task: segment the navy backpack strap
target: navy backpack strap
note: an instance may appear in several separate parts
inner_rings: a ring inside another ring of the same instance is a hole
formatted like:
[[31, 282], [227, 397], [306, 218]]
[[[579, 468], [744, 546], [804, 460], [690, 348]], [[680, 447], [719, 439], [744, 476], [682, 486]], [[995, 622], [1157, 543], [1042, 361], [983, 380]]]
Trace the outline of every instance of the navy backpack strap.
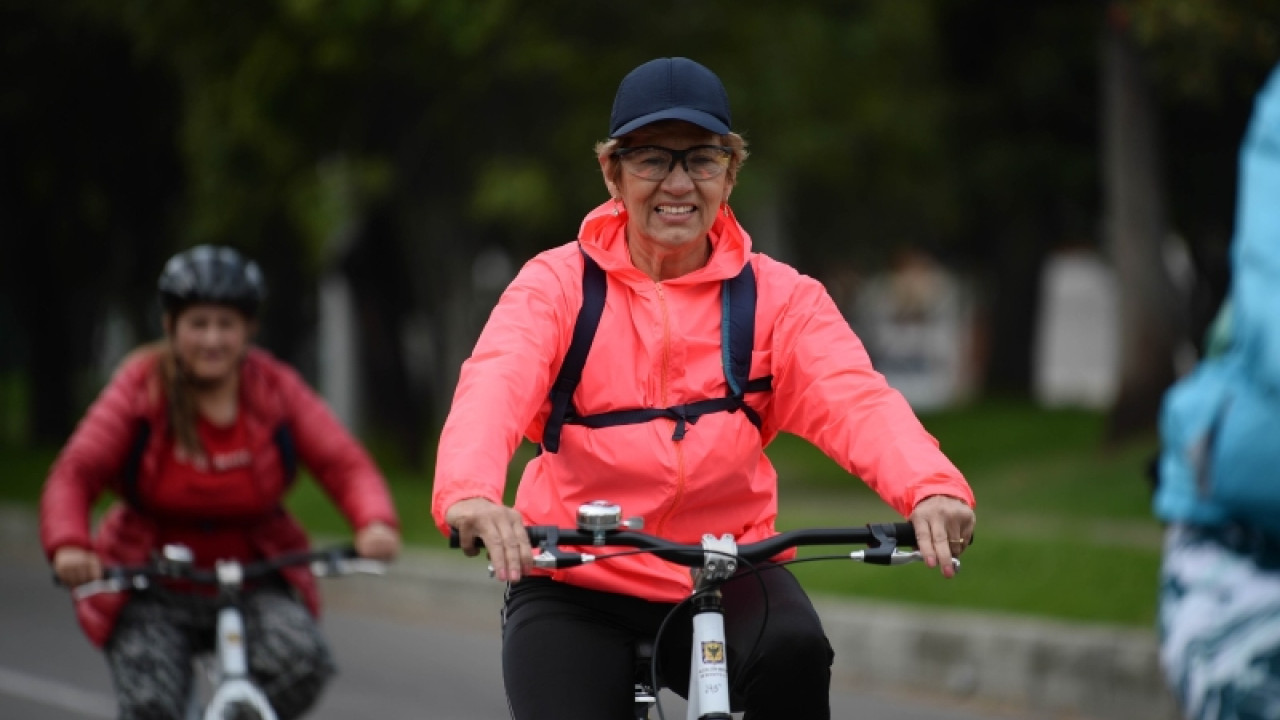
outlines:
[[756, 285], [752, 264], [748, 261], [737, 276], [724, 282], [722, 289], [722, 314], [721, 343], [724, 371], [729, 387], [729, 395], [739, 397], [745, 394], [749, 379], [752, 350], [754, 346], [754, 335], [756, 296]]
[[743, 398], [746, 393], [767, 391], [771, 389], [771, 376], [750, 380], [751, 361], [754, 344], [754, 332], [757, 296], [756, 281], [752, 264], [748, 261], [738, 275], [731, 279], [724, 281], [722, 289], [722, 328], [721, 337], [722, 361], [729, 390], [728, 395], [737, 401], [736, 405], [757, 428], [761, 428], [761, 418], [755, 410], [746, 404]]
[[273, 433], [273, 439], [280, 455], [281, 463], [284, 474], [284, 481], [286, 486], [292, 484], [296, 476], [298, 459], [296, 444], [287, 424], [282, 422]]
[[762, 423], [759, 413], [745, 403], [744, 397], [747, 393], [770, 391], [772, 376], [751, 379], [749, 375], [754, 344], [754, 331], [757, 294], [754, 271], [749, 261], [736, 277], [722, 282], [722, 317], [721, 334], [722, 364], [728, 387], [727, 395], [666, 408], [642, 408], [614, 411], [582, 416], [573, 408], [571, 398], [581, 378], [581, 374], [603, 310], [606, 290], [606, 274], [583, 252], [583, 304], [576, 321], [572, 341], [550, 394], [552, 406], [544, 431], [541, 448], [553, 453], [559, 450], [562, 426], [567, 423], [593, 428], [642, 423], [663, 417], [677, 421], [673, 440], [682, 440], [688, 428], [707, 413], [741, 411], [759, 429]]
[[757, 293], [753, 268], [749, 261], [736, 277], [722, 282], [722, 313], [721, 334], [722, 364], [728, 387], [727, 396], [708, 399], [665, 408], [642, 408], [612, 411], [583, 417], [569, 415], [568, 422], [594, 428], [641, 423], [664, 417], [677, 422], [672, 440], [683, 440], [689, 425], [695, 424], [704, 415], [715, 412], [732, 412], [740, 410], [758, 430], [763, 423], [758, 412], [745, 403], [745, 393], [771, 390], [771, 376], [753, 379], [749, 377], [754, 338], [754, 330]]
[[755, 425], [759, 428], [759, 416], [739, 398], [731, 396], [725, 396], [664, 408], [646, 408], [612, 411], [569, 419], [572, 423], [594, 428], [602, 428], [620, 425], [644, 423], [659, 418], [667, 418], [677, 422], [672, 438], [678, 441], [684, 438], [689, 425], [693, 425], [704, 415], [714, 412], [744, 410]]
[[573, 414], [572, 396], [577, 387], [604, 308], [607, 286], [605, 274], [596, 262], [580, 249], [583, 259], [583, 301], [575, 323], [571, 343], [550, 393], [551, 409], [543, 433], [542, 448], [551, 453], [557, 452], [560, 444], [561, 431], [566, 418]]
[[143, 510], [143, 506], [138, 488], [142, 458], [148, 444], [151, 432], [151, 425], [147, 420], [139, 418], [136, 423], [136, 429], [131, 448], [121, 475], [121, 485], [122, 495], [127, 504], [139, 511]]

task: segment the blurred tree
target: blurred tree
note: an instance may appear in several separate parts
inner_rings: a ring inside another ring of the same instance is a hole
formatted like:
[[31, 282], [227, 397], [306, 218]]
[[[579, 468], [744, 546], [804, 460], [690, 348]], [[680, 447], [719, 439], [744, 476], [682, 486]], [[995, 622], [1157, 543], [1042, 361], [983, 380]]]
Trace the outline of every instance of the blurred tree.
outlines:
[[[1164, 391], [1175, 378], [1180, 347], [1199, 347], [1207, 324], [1215, 312], [1228, 283], [1226, 256], [1234, 207], [1237, 151], [1254, 94], [1280, 54], [1280, 5], [1256, 0], [1211, 1], [1207, 0], [1117, 0], [1108, 4], [1103, 29], [1104, 125], [1110, 249], [1121, 278], [1122, 358], [1121, 389], [1108, 422], [1108, 439], [1115, 442], [1153, 429]], [[1197, 271], [1192, 286], [1178, 286], [1168, 259], [1176, 238], [1185, 243]]]
[[175, 119], [174, 88], [165, 72], [132, 59], [128, 37], [85, 19], [70, 4], [12, 0], [0, 7], [0, 70], [6, 78], [0, 89], [0, 285], [7, 315], [14, 317], [19, 334], [3, 340], [29, 380], [27, 438], [37, 442], [61, 442], [97, 385], [86, 371], [98, 362], [105, 311], [115, 307], [138, 316], [150, 292], [172, 219], [170, 212], [181, 178], [169, 131]]
[[945, 154], [948, 181], [964, 210], [946, 247], [956, 263], [974, 272], [987, 314], [986, 391], [1024, 397], [1029, 391], [1032, 374], [1032, 344], [1038, 312], [1041, 267], [1049, 250], [1073, 246], [1098, 247], [1098, 181], [1096, 87], [1096, 6], [1071, 0], [1013, 4], [996, 0], [959, 0], [943, 3], [941, 40], [948, 93]]
[[1102, 149], [1106, 162], [1105, 202], [1109, 252], [1119, 278], [1120, 316], [1120, 388], [1111, 411], [1107, 440], [1114, 443], [1153, 428], [1163, 392], [1175, 378], [1175, 351], [1187, 335], [1181, 303], [1164, 260], [1168, 229], [1167, 205], [1155, 94], [1141, 56], [1133, 41], [1127, 18], [1113, 6], [1104, 23], [1101, 70], [1103, 78], [1102, 109], [1104, 127]]
[[[833, 267], [871, 274], [904, 245], [930, 250], [975, 275], [991, 309], [990, 389], [1026, 393], [1040, 262], [1050, 247], [1099, 241], [1098, 4], [1063, 1], [1011, 4], [994, 0], [931, 0], [927, 2], [803, 0], [781, 9], [771, 0], [676, 2], [645, 6], [499, 0], [135, 0], [71, 0], [57, 5], [15, 0], [3, 10], [6, 61], [15, 80], [0, 91], [7, 154], [20, 160], [0, 201], [0, 233], [23, 240], [0, 249], [6, 281], [0, 317], [21, 317], [23, 366], [48, 370], [38, 384], [41, 399], [87, 364], [88, 342], [102, 318], [54, 306], [73, 296], [94, 304], [125, 287], [134, 308], [146, 308], [158, 262], [173, 248], [198, 242], [234, 243], [260, 258], [271, 284], [263, 342], [308, 373], [315, 373], [316, 280], [338, 273], [350, 283], [357, 308], [369, 430], [392, 439], [408, 463], [428, 456], [430, 431], [443, 416], [460, 365], [511, 269], [537, 251], [570, 240], [583, 213], [606, 197], [590, 148], [604, 136], [615, 85], [626, 71], [652, 56], [685, 55], [710, 65], [724, 78], [753, 154], [733, 200], [759, 247], [824, 280]], [[43, 337], [35, 313], [16, 310], [43, 287], [63, 290], [44, 311], [64, 338]], [[54, 439], [71, 421], [66, 398], [32, 408], [62, 408], [41, 434]], [[54, 251], [107, 273], [55, 270]], [[52, 117], [92, 117], [92, 122], [48, 123]], [[1186, 175], [1199, 165], [1170, 165]], [[116, 114], [83, 111], [110, 105]]]
[[[819, 3], [779, 16], [768, 2], [738, 6], [741, 22], [721, 24], [722, 8], [713, 3], [686, 8], [675, 27], [663, 12], [638, 14], [607, 5], [585, 14], [568, 2], [532, 8], [506, 2], [232, 2], [215, 5], [134, 0], [97, 8], [104, 18], [130, 33], [142, 57], [172, 69], [183, 92], [180, 138], [190, 178], [184, 205], [184, 242], [232, 240], [261, 256], [275, 290], [266, 327], [277, 347], [292, 348], [275, 327], [309, 328], [308, 310], [288, 309], [318, 271], [337, 267], [349, 277], [356, 295], [375, 416], [417, 459], [427, 422], [441, 418], [457, 370], [494, 298], [470, 282], [476, 259], [498, 247], [519, 258], [569, 239], [582, 213], [605, 196], [590, 148], [605, 132], [613, 90], [622, 74], [644, 58], [674, 54], [693, 55], [721, 71], [735, 98], [740, 126], [764, 138], [749, 175], [764, 191], [743, 190], [741, 197], [810, 214], [812, 188], [831, 187], [822, 197], [856, 197], [851, 217], [799, 226], [812, 266], [832, 257], [874, 259], [883, 251], [877, 235], [940, 236], [935, 220], [953, 214], [937, 160], [939, 113], [919, 111], [921, 96], [939, 96], [929, 52], [934, 28], [931, 11], [882, 0], [853, 11], [840, 3]], [[412, 372], [403, 338], [411, 325], [428, 327], [433, 341], [429, 373]], [[325, 169], [342, 166], [343, 190], [335, 191]], [[833, 71], [850, 78], [838, 93], [827, 90]], [[352, 242], [330, 242], [339, 226], [355, 234]], [[860, 255], [849, 236], [872, 238]]]
[[1280, 6], [1269, 0], [1172, 0], [1164, 3], [1150, 0], [1123, 0], [1114, 7], [1130, 25], [1133, 40], [1143, 52], [1161, 116], [1164, 120], [1164, 164], [1170, 198], [1169, 215], [1172, 229], [1186, 241], [1198, 271], [1189, 309], [1191, 340], [1199, 350], [1205, 328], [1215, 313], [1228, 283], [1227, 251], [1235, 209], [1238, 149], [1252, 108], [1254, 96], [1280, 56]]

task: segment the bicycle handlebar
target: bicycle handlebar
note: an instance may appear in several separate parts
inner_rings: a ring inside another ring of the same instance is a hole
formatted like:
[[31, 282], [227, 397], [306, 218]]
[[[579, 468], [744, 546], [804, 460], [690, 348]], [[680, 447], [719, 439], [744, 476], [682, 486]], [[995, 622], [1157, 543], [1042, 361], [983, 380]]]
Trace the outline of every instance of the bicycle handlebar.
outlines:
[[[900, 552], [895, 559], [895, 551], [899, 546], [916, 547], [914, 527], [909, 523], [877, 523], [859, 527], [798, 529], [786, 531], [760, 541], [737, 546], [735, 557], [750, 563], [761, 562], [790, 549], [802, 546], [847, 544], [866, 545], [871, 549], [854, 558], [873, 564], [898, 564], [903, 561]], [[546, 550], [563, 545], [630, 547], [649, 551], [667, 561], [690, 567], [701, 567], [707, 552], [702, 545], [678, 543], [635, 530], [587, 530], [549, 526], [526, 526], [531, 544]], [[570, 567], [592, 559], [576, 553], [558, 556], [553, 568]], [[450, 528], [449, 547], [460, 548], [460, 536], [456, 528]], [[483, 547], [483, 543], [476, 537], [476, 547]]]
[[[313, 575], [320, 577], [345, 575], [357, 573], [380, 574], [385, 573], [386, 562], [360, 557], [352, 545], [341, 545], [328, 548], [283, 554], [275, 557], [253, 562], [220, 561], [219, 569], [195, 568], [187, 562], [160, 559], [142, 566], [114, 566], [104, 568], [102, 578], [72, 588], [73, 597], [80, 599], [102, 593], [147, 588], [153, 579], [173, 579], [208, 585], [237, 586], [246, 580], [261, 579], [287, 567], [310, 564]], [[61, 581], [55, 576], [55, 583], [61, 585]]]

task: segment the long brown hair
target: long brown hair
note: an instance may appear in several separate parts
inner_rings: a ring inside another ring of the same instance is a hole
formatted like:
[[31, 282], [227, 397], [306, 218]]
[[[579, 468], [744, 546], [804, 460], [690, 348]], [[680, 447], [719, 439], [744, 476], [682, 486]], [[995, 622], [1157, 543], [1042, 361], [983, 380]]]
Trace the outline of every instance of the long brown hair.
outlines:
[[148, 344], [146, 348], [157, 357], [157, 369], [167, 409], [168, 428], [176, 440], [179, 447], [191, 457], [201, 457], [206, 453], [197, 430], [197, 411], [194, 391], [190, 384], [184, 381], [171, 341], [167, 338], [161, 338]]

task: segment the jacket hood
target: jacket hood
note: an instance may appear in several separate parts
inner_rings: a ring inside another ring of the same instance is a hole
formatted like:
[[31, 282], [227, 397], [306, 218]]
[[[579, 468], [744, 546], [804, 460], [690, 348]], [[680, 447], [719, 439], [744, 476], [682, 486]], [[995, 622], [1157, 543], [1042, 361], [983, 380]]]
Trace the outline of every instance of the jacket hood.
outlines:
[[[647, 283], [651, 282], [631, 261], [627, 246], [626, 232], [628, 212], [610, 199], [587, 214], [581, 223], [578, 239], [583, 249], [605, 272], [630, 281]], [[708, 233], [713, 249], [707, 265], [685, 276], [664, 281], [668, 283], [718, 281], [735, 277], [748, 261], [751, 251], [750, 237], [726, 203], [722, 208]]]

